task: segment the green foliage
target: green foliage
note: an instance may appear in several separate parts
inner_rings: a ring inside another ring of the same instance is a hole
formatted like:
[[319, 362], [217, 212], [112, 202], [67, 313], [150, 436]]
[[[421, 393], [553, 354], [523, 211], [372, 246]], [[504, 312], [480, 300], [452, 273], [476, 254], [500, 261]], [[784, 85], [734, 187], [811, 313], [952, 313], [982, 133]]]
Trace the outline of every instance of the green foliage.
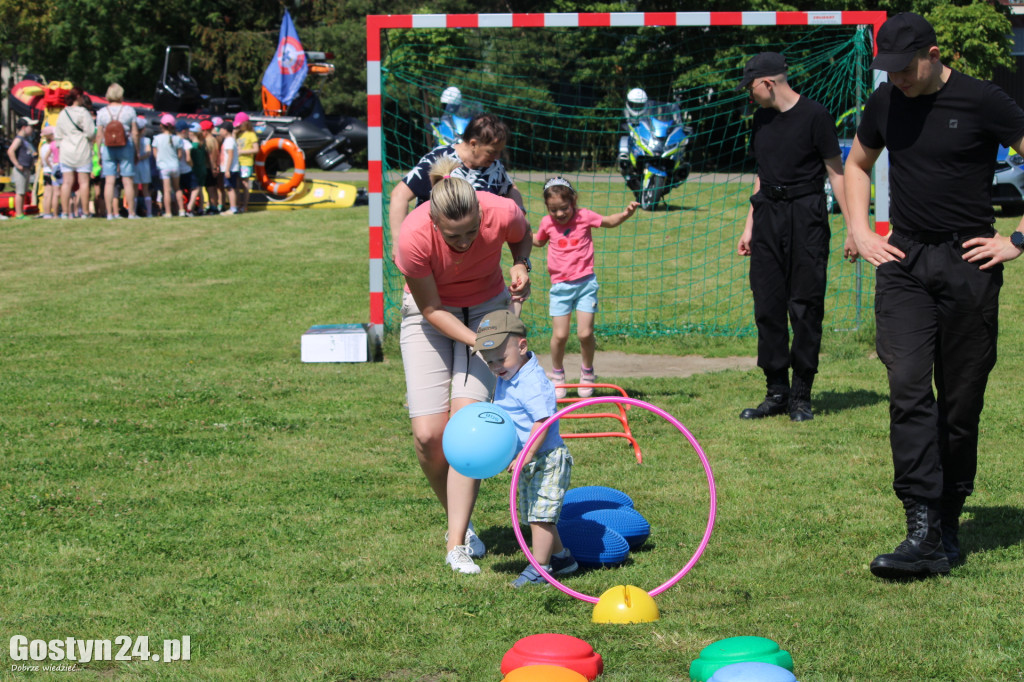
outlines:
[[[645, 0], [626, 2], [525, 2], [512, 7], [497, 1], [446, 0], [424, 4], [417, 0], [357, 0], [341, 3], [322, 0], [299, 2], [276, 0], [165, 0], [146, 8], [128, 0], [0, 0], [0, 56], [53, 80], [70, 80], [101, 94], [112, 80], [122, 83], [129, 99], [150, 99], [162, 65], [164, 47], [169, 44], [192, 44], [197, 77], [205, 92], [222, 95], [234, 90], [251, 106], [259, 105], [260, 79], [272, 56], [282, 11], [288, 6], [306, 48], [335, 53], [335, 75], [310, 85], [319, 88], [327, 112], [358, 116], [365, 112], [365, 16], [369, 14], [579, 11], [708, 11], [737, 9], [734, 3], [718, 0], [714, 2]], [[930, 0], [883, 2], [844, 1], [830, 3], [837, 9], [885, 9], [891, 12], [913, 9], [927, 15], [935, 24], [942, 47], [952, 66], [976, 76], [988, 77], [996, 65], [1011, 65], [1007, 47], [1008, 22], [991, 3], [952, 4]], [[707, 65], [680, 57], [676, 87], [686, 87], [706, 76]], [[821, 9], [821, 4], [810, 0], [791, 3], [763, 0], [742, 7], [750, 10]], [[645, 58], [624, 46], [619, 54], [608, 53], [608, 59]], [[532, 32], [522, 32], [523, 44], [533, 44]], [[729, 50], [729, 35], [721, 33], [724, 52]], [[538, 60], [538, 71], [549, 65]], [[591, 74], [579, 73], [580, 80]]]
[[1010, 21], [991, 4], [986, 2], [977, 2], [964, 5], [959, 5], [944, 3], [936, 5], [927, 16], [935, 29], [944, 64], [954, 69], [981, 79], [991, 79], [997, 66], [1013, 68], [1015, 63], [1009, 52], [1012, 42]]

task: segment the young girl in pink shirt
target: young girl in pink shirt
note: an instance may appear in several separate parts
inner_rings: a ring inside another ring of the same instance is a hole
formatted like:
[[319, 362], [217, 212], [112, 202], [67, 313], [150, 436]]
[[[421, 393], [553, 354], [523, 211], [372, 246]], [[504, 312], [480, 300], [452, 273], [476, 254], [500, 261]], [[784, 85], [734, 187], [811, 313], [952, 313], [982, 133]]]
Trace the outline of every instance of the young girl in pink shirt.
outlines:
[[[543, 218], [533, 240], [534, 246], [541, 247], [549, 243], [547, 264], [551, 280], [549, 313], [552, 318], [552, 335], [550, 346], [552, 369], [551, 379], [556, 384], [556, 395], [559, 399], [566, 396], [566, 389], [557, 386], [565, 382], [564, 357], [571, 324], [570, 315], [575, 308], [577, 319], [577, 335], [580, 343], [582, 360], [580, 384], [595, 384], [594, 360], [596, 345], [594, 334], [594, 322], [597, 309], [597, 293], [599, 288], [594, 271], [594, 248], [591, 230], [596, 227], [614, 228], [620, 225], [635, 212], [639, 205], [635, 200], [620, 213], [604, 217], [588, 209], [577, 207], [575, 191], [567, 180], [556, 176], [544, 184], [544, 201], [549, 214]], [[578, 396], [585, 398], [593, 395], [593, 388], [582, 386], [578, 388]]]

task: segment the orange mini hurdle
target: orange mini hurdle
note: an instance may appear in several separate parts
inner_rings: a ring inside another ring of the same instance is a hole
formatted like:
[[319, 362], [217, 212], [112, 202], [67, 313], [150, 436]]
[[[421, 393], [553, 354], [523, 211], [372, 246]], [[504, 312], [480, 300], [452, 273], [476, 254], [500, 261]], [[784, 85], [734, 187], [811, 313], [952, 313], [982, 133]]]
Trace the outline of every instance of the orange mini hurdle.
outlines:
[[[621, 432], [615, 431], [580, 433], [560, 433], [563, 438], [619, 437], [627, 439], [632, 446], [638, 463], [642, 463], [642, 456], [640, 448], [632, 434], [628, 423], [627, 412], [630, 406], [616, 403], [617, 413], [608, 412], [592, 413], [573, 412], [562, 417], [563, 420], [571, 419], [606, 418], [614, 419], [620, 423], [623, 429]], [[616, 391], [623, 397], [629, 397], [624, 389], [616, 385], [603, 383], [582, 384], [570, 383], [556, 384], [558, 388], [574, 389], [582, 386], [596, 389], [603, 388]], [[575, 398], [565, 397], [557, 400], [557, 404], [569, 404], [579, 402], [585, 398]]]

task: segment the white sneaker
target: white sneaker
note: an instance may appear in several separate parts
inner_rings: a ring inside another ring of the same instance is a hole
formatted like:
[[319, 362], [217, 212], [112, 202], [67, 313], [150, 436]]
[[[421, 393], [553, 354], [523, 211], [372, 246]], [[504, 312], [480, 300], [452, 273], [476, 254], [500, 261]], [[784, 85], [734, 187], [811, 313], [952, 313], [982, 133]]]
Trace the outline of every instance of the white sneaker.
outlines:
[[[581, 368], [581, 373], [580, 384], [592, 384], [596, 383], [597, 378], [592, 368], [588, 371], [585, 369]], [[580, 386], [577, 390], [578, 396], [582, 398], [588, 398], [594, 395], [594, 388], [587, 386]]]
[[445, 561], [455, 571], [465, 574], [478, 574], [482, 570], [473, 561], [470, 555], [472, 550], [467, 545], [459, 545], [447, 553]]
[[[479, 558], [483, 557], [486, 553], [486, 546], [476, 533], [472, 521], [470, 521], [464, 539], [464, 546], [468, 547], [471, 556]], [[447, 531], [445, 534], [445, 542], [447, 543], [449, 535]]]
[[470, 520], [465, 537], [465, 545], [469, 547], [473, 557], [482, 558], [486, 553], [486, 546], [476, 533], [472, 522]]
[[555, 391], [556, 399], [561, 399], [567, 397], [567, 389], [559, 384], [565, 384], [565, 372], [563, 368], [562, 370], [553, 370], [547, 374], [547, 376], [555, 386]]

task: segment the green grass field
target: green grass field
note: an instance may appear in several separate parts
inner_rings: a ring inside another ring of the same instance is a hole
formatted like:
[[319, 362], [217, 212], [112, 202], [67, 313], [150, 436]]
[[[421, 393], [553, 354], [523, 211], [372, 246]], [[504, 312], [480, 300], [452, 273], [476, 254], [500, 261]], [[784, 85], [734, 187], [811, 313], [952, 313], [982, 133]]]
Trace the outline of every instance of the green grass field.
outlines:
[[[990, 380], [982, 426], [977, 493], [968, 500], [962, 538], [968, 562], [945, 577], [903, 585], [872, 578], [867, 562], [902, 539], [902, 513], [890, 487], [886, 382], [869, 330], [826, 334], [813, 423], [741, 422], [736, 415], [763, 395], [760, 373], [729, 371], [681, 379], [602, 376], [678, 417], [699, 439], [715, 471], [719, 507], [714, 536], [696, 568], [657, 599], [660, 621], [626, 626], [592, 624], [590, 606], [549, 587], [517, 591], [507, 585], [526, 564], [510, 527], [507, 474], [484, 482], [474, 520], [490, 550], [479, 576], [456, 575], [443, 564], [443, 517], [416, 463], [403, 402], [404, 380], [396, 338], [386, 339], [382, 363], [302, 364], [299, 335], [312, 324], [368, 321], [367, 208], [148, 221], [7, 221], [0, 224], [0, 458], [5, 474], [0, 491], [0, 679], [69, 679], [66, 673], [22, 672], [16, 666], [48, 663], [11, 660], [11, 640], [149, 638], [152, 653], [162, 653], [161, 639], [191, 638], [191, 661], [78, 661], [76, 679], [398, 681], [498, 681], [501, 657], [521, 636], [552, 631], [584, 638], [605, 658], [605, 682], [682, 681], [703, 646], [736, 635], [769, 636], [792, 654], [800, 681], [1024, 680], [1024, 492], [1019, 471], [1024, 442], [1020, 385], [1024, 370], [1024, 261], [1007, 265], [999, 362]], [[569, 587], [592, 596], [621, 583], [652, 589], [678, 571], [694, 551], [706, 524], [708, 492], [696, 457], [680, 434], [654, 415], [634, 410], [632, 425], [645, 453], [640, 467], [622, 439], [573, 440], [574, 485], [609, 485], [627, 491], [652, 525], [652, 538], [624, 567], [583, 572], [565, 579]], [[601, 339], [599, 348], [641, 353], [754, 354], [754, 338], [671, 337], [652, 340]]]

